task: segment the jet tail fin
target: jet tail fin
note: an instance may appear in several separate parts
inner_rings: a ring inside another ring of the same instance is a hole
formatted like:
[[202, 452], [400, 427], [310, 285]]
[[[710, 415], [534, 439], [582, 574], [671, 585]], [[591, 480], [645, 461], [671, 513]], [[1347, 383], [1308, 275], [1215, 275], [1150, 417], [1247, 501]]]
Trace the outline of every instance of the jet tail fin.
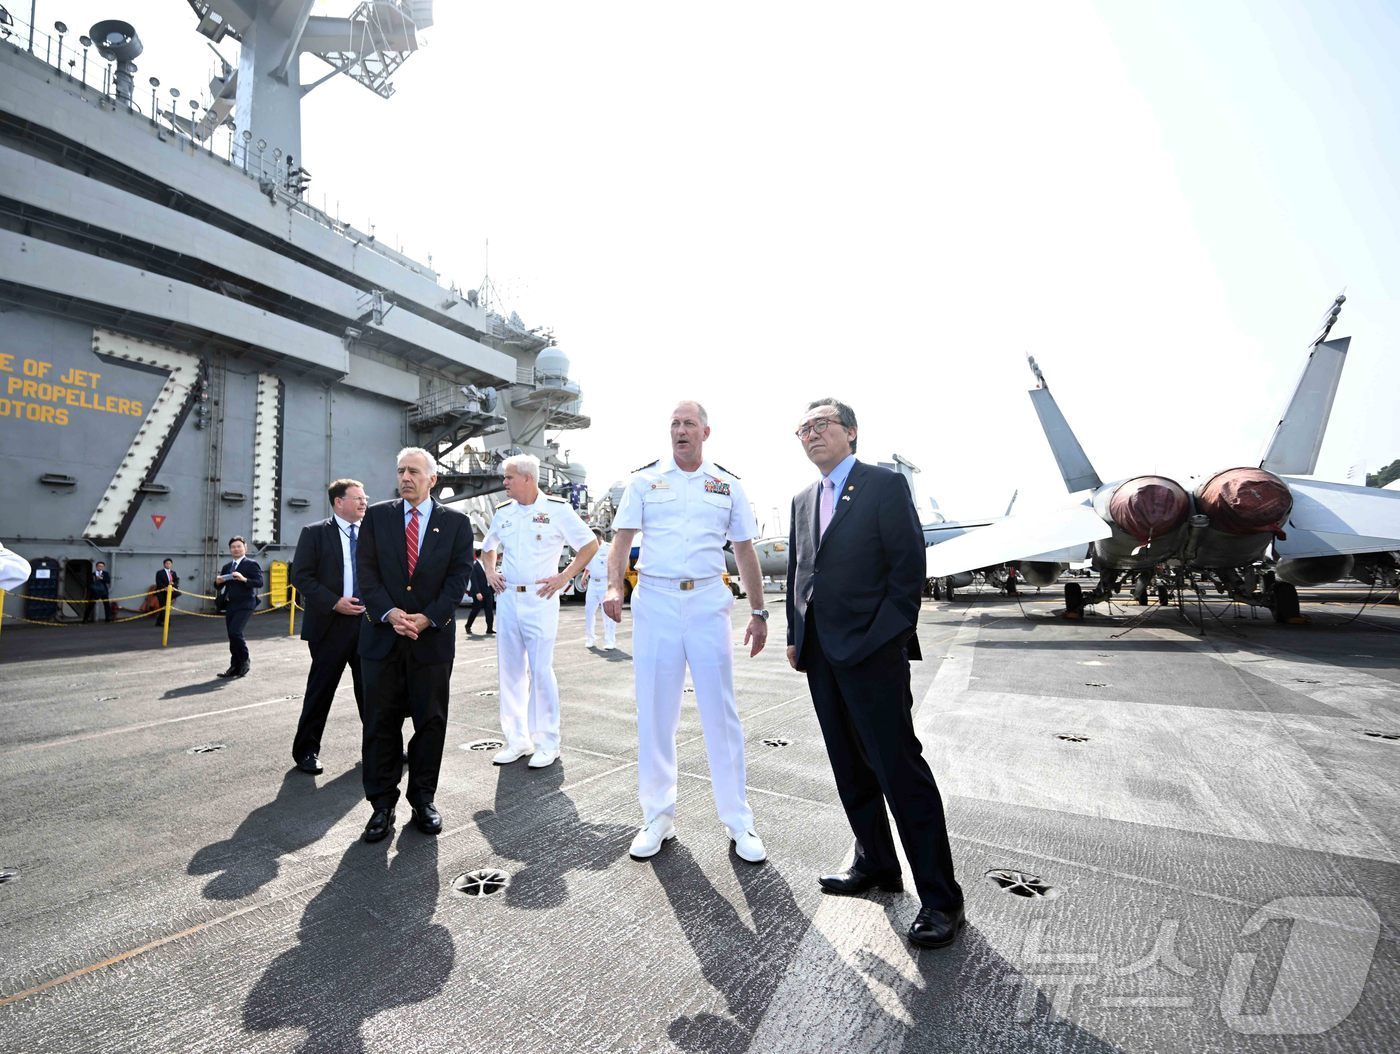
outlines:
[[1101, 486], [1102, 482], [1046, 385], [1043, 375], [1034, 359], [1028, 356], [1031, 368], [1037, 379], [1038, 386], [1029, 392], [1031, 399], [1068, 491], [1072, 493]]
[[1307, 362], [1287, 406], [1266, 447], [1261, 462], [1261, 467], [1278, 474], [1308, 475], [1314, 472], [1349, 347], [1350, 337], [1333, 340], [1320, 340], [1313, 345]]

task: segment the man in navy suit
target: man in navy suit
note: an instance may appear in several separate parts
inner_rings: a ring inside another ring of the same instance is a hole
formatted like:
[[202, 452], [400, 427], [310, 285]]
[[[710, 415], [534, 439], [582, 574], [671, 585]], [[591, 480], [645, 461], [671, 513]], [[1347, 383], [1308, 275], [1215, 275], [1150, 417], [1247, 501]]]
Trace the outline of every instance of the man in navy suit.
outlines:
[[246, 624], [257, 607], [258, 593], [264, 583], [260, 564], [246, 556], [246, 543], [242, 536], [235, 536], [229, 539], [230, 559], [215, 577], [215, 585], [224, 593], [226, 606], [224, 611], [231, 655], [230, 668], [217, 676], [224, 678], [241, 678], [250, 671], [250, 658], [244, 634]]
[[98, 560], [91, 574], [88, 592], [89, 603], [84, 607], [83, 622], [95, 622], [96, 609], [101, 606], [106, 621], [110, 622], [115, 620], [116, 604], [110, 601], [111, 575], [104, 561]]
[[811, 403], [796, 433], [808, 457], [821, 472], [821, 481], [797, 494], [792, 502], [787, 595], [787, 657], [793, 668], [805, 671], [841, 800], [856, 838], [855, 859], [848, 870], [819, 877], [819, 884], [830, 893], [858, 893], [876, 886], [893, 892], [904, 888], [886, 808], [893, 814], [922, 905], [908, 933], [912, 942], [932, 948], [951, 944], [964, 923], [963, 894], [955, 878], [941, 797], [913, 726], [909, 660], [921, 658], [915, 632], [925, 574], [924, 539], [905, 477], [855, 460], [857, 421], [852, 409], [832, 398]]
[[481, 550], [478, 546], [475, 550], [475, 558], [471, 569], [468, 590], [472, 600], [465, 627], [466, 634], [471, 635], [474, 622], [479, 613], [484, 613], [486, 626], [486, 635], [495, 635], [493, 630], [496, 602], [496, 593], [488, 581], [485, 568], [481, 560]]
[[361, 482], [343, 477], [329, 484], [327, 493], [334, 514], [327, 519], [302, 528], [293, 560], [293, 583], [305, 612], [300, 638], [307, 642], [312, 658], [301, 715], [292, 746], [292, 755], [298, 769], [312, 775], [323, 772], [319, 759], [321, 740], [336, 690], [347, 665], [351, 671], [357, 708], [363, 722], [363, 691], [358, 649], [361, 616], [366, 612], [358, 597], [358, 584], [355, 568], [359, 529], [369, 503]]
[[414, 733], [407, 748], [409, 777], [407, 791], [415, 825], [426, 834], [437, 835], [443, 822], [434, 804], [448, 715], [448, 695], [455, 641], [451, 628], [456, 608], [466, 590], [473, 551], [471, 522], [461, 513], [433, 500], [430, 493], [437, 482], [437, 467], [431, 453], [413, 446], [400, 451], [397, 461], [398, 499], [371, 505], [363, 521], [356, 555], [360, 598], [366, 609], [358, 645], [364, 681], [363, 779], [366, 796], [374, 811], [363, 835], [366, 842], [380, 841], [392, 830], [402, 768], [402, 727], [405, 716], [412, 718]]
[[157, 605], [152, 623], [160, 627], [164, 624], [167, 586], [172, 587], [170, 594], [172, 602], [174, 598], [179, 596], [179, 576], [173, 567], [173, 559], [165, 558], [161, 569], [157, 571], [155, 581]]

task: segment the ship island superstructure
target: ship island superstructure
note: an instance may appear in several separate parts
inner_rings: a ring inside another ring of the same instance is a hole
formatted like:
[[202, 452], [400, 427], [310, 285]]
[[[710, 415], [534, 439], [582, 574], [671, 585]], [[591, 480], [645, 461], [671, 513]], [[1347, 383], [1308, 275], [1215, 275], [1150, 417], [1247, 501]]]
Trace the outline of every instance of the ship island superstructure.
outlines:
[[373, 500], [393, 496], [393, 454], [404, 445], [427, 446], [444, 466], [441, 496], [464, 506], [482, 534], [505, 455], [525, 451], [542, 457], [542, 483], [586, 505], [584, 472], [560, 457], [558, 433], [590, 426], [568, 364], [549, 331], [500, 314], [479, 291], [445, 287], [433, 270], [306, 202], [308, 166], [301, 164], [299, 100], [299, 55], [323, 58], [330, 76], [348, 76], [388, 99], [393, 71], [411, 56], [432, 19], [431, 2], [364, 0], [345, 18], [311, 16], [312, 0], [171, 0], [162, 15], [187, 17], [222, 57], [237, 42], [237, 62], [225, 61], [206, 94], [190, 101], [137, 70], [139, 27], [113, 18], [80, 34], [60, 22], [40, 30], [0, 5], [0, 477], [5, 481], [0, 538], [32, 560], [48, 557], [62, 567], [63, 596], [79, 597], [94, 560], [106, 561], [119, 597], [148, 588], [164, 556], [175, 559], [186, 589], [207, 594], [229, 535], [242, 534], [263, 561], [289, 560], [302, 525], [326, 517], [325, 483], [342, 475], [363, 479]]

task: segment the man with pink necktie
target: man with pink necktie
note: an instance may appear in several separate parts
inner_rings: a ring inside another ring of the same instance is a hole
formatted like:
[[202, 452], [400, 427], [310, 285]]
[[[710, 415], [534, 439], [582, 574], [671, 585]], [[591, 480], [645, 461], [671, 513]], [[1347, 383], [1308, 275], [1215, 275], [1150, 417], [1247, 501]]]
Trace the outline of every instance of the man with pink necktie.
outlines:
[[358, 584], [365, 613], [358, 647], [364, 688], [363, 783], [373, 813], [363, 835], [368, 843], [386, 838], [393, 826], [403, 758], [402, 728], [405, 717], [412, 718], [414, 733], [408, 744], [408, 797], [417, 829], [430, 836], [440, 833], [443, 821], [434, 804], [447, 723], [449, 686], [456, 637], [452, 629], [456, 608], [466, 589], [473, 553], [473, 534], [467, 516], [434, 500], [430, 494], [438, 479], [434, 457], [422, 448], [410, 447], [400, 451], [397, 461], [398, 499], [372, 505], [362, 520], [356, 554]]
[[897, 473], [856, 461], [857, 423], [852, 408], [831, 398], [811, 403], [795, 435], [822, 478], [796, 495], [792, 503], [787, 586], [787, 659], [795, 669], [805, 671], [840, 797], [856, 839], [854, 861], [848, 869], [818, 877], [819, 885], [828, 893], [853, 894], [876, 888], [901, 891], [904, 883], [886, 808], [893, 814], [922, 906], [908, 932], [911, 942], [928, 948], [951, 945], [964, 922], [962, 892], [955, 878], [941, 797], [913, 726], [909, 660], [922, 658], [915, 632], [926, 570], [923, 536], [906, 479]]

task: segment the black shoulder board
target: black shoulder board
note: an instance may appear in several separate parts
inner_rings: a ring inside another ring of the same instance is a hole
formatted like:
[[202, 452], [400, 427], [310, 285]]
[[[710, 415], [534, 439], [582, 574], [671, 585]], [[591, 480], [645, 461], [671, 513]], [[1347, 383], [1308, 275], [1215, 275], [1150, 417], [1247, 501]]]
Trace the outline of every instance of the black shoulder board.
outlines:
[[718, 468], [735, 479], [741, 479], [738, 474], [717, 463], [714, 463], [716, 468]]
[[495, 508], [498, 510], [512, 503], [513, 499], [508, 499], [495, 505]]
[[569, 502], [564, 498], [559, 496], [551, 495], [546, 495], [547, 499], [551, 501], [569, 504]]
[[659, 458], [632, 471], [635, 472], [640, 472], [659, 464]]

